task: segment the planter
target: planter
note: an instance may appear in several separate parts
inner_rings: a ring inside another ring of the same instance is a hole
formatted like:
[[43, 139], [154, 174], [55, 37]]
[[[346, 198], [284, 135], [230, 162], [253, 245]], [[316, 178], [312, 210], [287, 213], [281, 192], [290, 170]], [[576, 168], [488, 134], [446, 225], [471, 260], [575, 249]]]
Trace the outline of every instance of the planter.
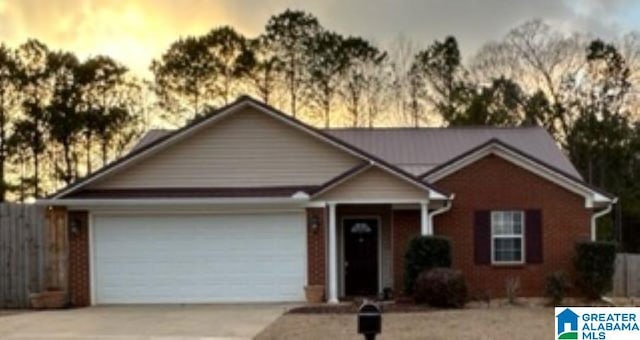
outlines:
[[325, 289], [324, 285], [308, 285], [310, 286], [305, 286], [305, 292], [306, 298], [308, 303], [320, 303], [324, 302], [324, 299]]
[[34, 293], [30, 295], [30, 299], [31, 307], [35, 309], [57, 309], [62, 308], [66, 306], [66, 296], [65, 292], [60, 290], [54, 291], [47, 291], [39, 293]]

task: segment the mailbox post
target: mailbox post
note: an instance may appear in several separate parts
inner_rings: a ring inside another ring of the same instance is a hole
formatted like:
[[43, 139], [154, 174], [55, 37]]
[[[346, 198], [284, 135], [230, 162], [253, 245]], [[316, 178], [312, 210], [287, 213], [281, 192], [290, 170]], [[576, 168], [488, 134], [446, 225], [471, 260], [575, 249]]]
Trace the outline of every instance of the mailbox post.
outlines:
[[358, 333], [364, 335], [366, 340], [374, 340], [376, 337], [376, 335], [381, 333], [381, 313], [380, 309], [376, 304], [366, 301], [365, 301], [359, 309], [358, 314]]

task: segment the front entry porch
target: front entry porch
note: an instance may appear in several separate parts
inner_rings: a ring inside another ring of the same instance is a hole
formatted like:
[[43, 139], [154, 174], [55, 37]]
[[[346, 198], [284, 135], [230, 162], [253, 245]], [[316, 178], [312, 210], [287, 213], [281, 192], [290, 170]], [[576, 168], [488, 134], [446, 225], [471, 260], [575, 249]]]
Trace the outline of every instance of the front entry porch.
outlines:
[[341, 299], [348, 299], [354, 297], [382, 297], [385, 291], [393, 291], [395, 295], [402, 286], [403, 259], [405, 247], [409, 239], [418, 235], [433, 235], [432, 218], [434, 214], [446, 211], [450, 202], [419, 202], [413, 203], [366, 204], [342, 203], [328, 203], [325, 208], [326, 228], [326, 272], [327, 302], [336, 303]]

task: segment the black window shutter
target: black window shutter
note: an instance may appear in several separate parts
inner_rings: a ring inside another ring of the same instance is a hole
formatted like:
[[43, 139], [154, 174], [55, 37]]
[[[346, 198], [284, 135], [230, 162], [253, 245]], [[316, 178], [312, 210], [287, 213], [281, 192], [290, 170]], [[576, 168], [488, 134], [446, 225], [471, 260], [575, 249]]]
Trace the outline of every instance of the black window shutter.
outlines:
[[475, 212], [474, 219], [474, 259], [476, 264], [489, 264], [491, 261], [491, 231], [490, 210], [480, 210]]
[[543, 263], [543, 246], [542, 223], [541, 210], [527, 210], [525, 213], [525, 245], [526, 257], [525, 259], [527, 263]]

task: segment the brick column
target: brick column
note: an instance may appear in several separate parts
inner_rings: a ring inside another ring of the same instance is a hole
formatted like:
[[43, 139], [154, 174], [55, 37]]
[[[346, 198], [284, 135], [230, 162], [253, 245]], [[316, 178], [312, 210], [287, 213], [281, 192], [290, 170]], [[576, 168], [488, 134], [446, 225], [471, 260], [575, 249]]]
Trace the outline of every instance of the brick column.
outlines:
[[88, 215], [87, 211], [74, 211], [69, 213], [68, 219], [70, 224], [69, 233], [69, 294], [70, 304], [75, 307], [82, 307], [91, 305], [90, 296], [90, 276]]
[[[306, 208], [307, 222], [307, 272], [307, 279], [308, 285], [326, 285], [326, 248], [325, 235], [326, 231], [325, 216], [325, 208]], [[317, 222], [316, 228], [313, 227], [313, 222]]]

